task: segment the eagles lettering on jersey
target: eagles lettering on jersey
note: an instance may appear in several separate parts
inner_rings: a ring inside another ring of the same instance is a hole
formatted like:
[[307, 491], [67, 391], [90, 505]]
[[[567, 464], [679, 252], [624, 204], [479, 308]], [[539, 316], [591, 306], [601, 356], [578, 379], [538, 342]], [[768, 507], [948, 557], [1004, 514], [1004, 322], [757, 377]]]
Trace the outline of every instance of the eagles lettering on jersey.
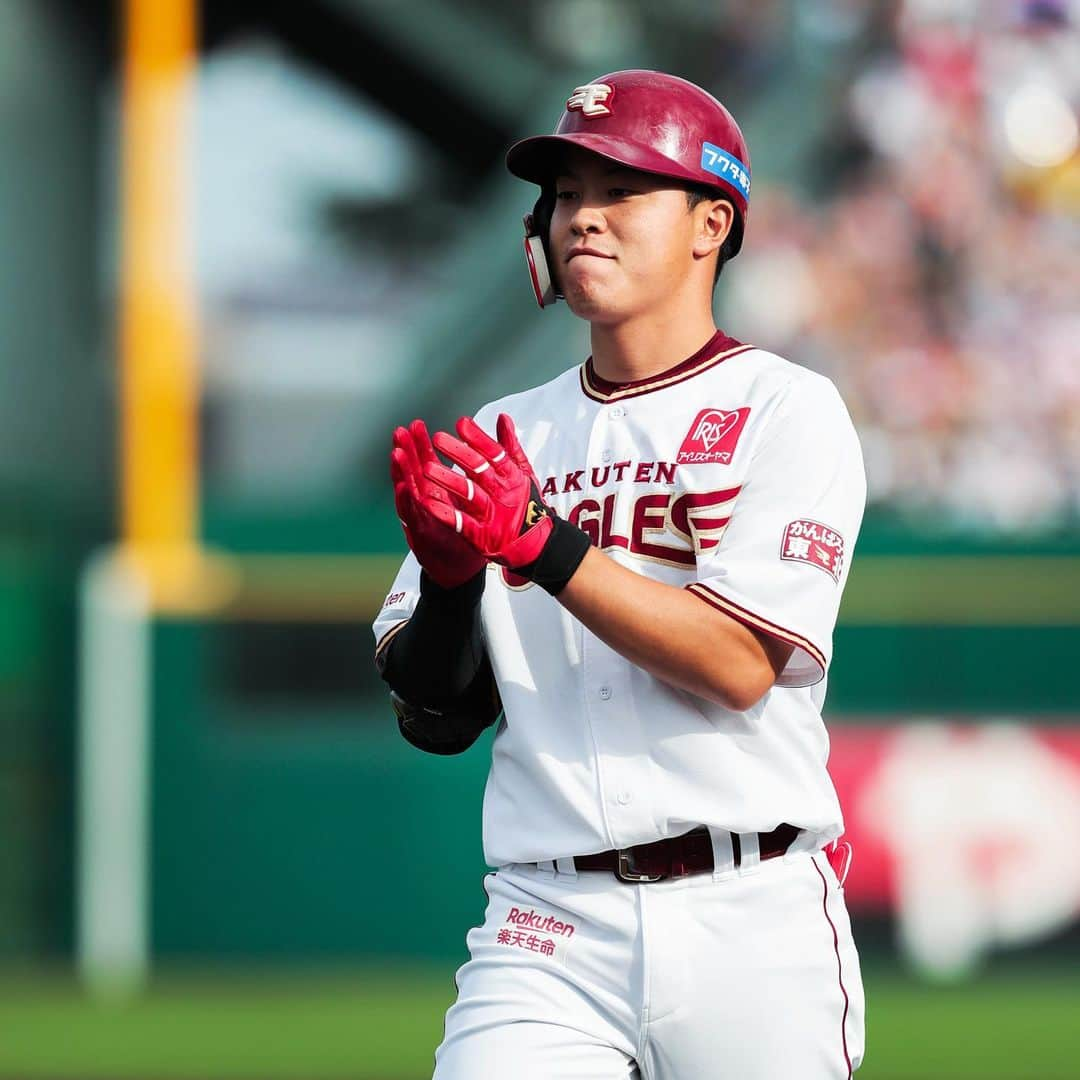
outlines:
[[[688, 491], [676, 480], [677, 466], [664, 462], [636, 462], [629, 460], [610, 465], [570, 471], [561, 480], [551, 475], [543, 481], [543, 493], [558, 514], [585, 531], [593, 544], [606, 552], [618, 547], [634, 557], [665, 562], [672, 566], [695, 567], [698, 555], [718, 545], [741, 487], [737, 486], [710, 491]], [[503, 579], [517, 587], [522, 579], [506, 573]]]

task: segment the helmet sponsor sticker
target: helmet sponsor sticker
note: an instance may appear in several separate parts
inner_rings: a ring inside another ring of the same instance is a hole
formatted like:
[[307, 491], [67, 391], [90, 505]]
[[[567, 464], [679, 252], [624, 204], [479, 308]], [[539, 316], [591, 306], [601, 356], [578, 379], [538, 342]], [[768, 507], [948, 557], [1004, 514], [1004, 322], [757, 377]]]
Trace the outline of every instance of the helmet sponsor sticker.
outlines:
[[751, 182], [749, 171], [745, 165], [735, 157], [723, 149], [708, 142], [704, 142], [702, 147], [701, 168], [722, 178], [738, 190], [744, 198], [749, 199]]
[[608, 84], [594, 83], [577, 87], [567, 101], [566, 107], [567, 111], [581, 111], [585, 118], [591, 119], [612, 114], [610, 104], [615, 89]]
[[728, 411], [712, 408], [699, 412], [682, 443], [676, 459], [677, 465], [710, 463], [730, 464], [738, 441], [751, 411], [748, 407]]
[[839, 533], [820, 523], [811, 520], [801, 519], [789, 523], [785, 528], [781, 550], [781, 559], [806, 563], [815, 566], [829, 574], [838, 583], [843, 564], [844, 540]]

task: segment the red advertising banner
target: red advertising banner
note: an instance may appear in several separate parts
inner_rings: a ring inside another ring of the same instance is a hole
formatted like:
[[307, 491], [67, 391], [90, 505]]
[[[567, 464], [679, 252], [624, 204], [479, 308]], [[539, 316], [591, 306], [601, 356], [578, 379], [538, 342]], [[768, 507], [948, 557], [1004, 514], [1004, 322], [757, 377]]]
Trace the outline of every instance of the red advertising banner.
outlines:
[[946, 975], [971, 968], [988, 947], [1028, 944], [1066, 927], [1080, 915], [1080, 724], [1039, 727], [1015, 721], [947, 723], [918, 719], [886, 726], [832, 727], [831, 773], [837, 787], [854, 856], [844, 892], [852, 912], [895, 914], [901, 945], [915, 964]]

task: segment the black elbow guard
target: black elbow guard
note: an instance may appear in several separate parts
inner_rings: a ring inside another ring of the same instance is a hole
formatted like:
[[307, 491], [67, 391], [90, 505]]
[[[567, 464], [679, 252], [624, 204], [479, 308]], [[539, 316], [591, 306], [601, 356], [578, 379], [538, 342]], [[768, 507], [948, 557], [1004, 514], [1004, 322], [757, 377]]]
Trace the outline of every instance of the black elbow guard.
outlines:
[[399, 729], [403, 737], [412, 745], [425, 752], [442, 755], [455, 755], [467, 750], [485, 729], [495, 724], [503, 711], [490, 667], [485, 659], [476, 677], [465, 692], [457, 698], [436, 708], [412, 704], [396, 692], [391, 691], [391, 703], [397, 716]]

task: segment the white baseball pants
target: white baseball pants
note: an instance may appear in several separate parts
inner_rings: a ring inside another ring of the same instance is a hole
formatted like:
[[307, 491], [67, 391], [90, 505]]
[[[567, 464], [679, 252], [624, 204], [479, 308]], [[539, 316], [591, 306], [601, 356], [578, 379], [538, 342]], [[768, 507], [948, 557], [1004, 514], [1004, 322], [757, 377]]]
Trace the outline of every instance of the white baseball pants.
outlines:
[[523, 864], [505, 867], [484, 879], [489, 898], [484, 924], [467, 934], [470, 958], [457, 973], [458, 999], [447, 1013], [444, 1039], [436, 1054], [435, 1080], [827, 1080], [849, 1078], [862, 1061], [864, 1045], [864, 997], [858, 958], [840, 883], [824, 854], [799, 852], [752, 865], [651, 884], [624, 884], [608, 872], [555, 872]]

